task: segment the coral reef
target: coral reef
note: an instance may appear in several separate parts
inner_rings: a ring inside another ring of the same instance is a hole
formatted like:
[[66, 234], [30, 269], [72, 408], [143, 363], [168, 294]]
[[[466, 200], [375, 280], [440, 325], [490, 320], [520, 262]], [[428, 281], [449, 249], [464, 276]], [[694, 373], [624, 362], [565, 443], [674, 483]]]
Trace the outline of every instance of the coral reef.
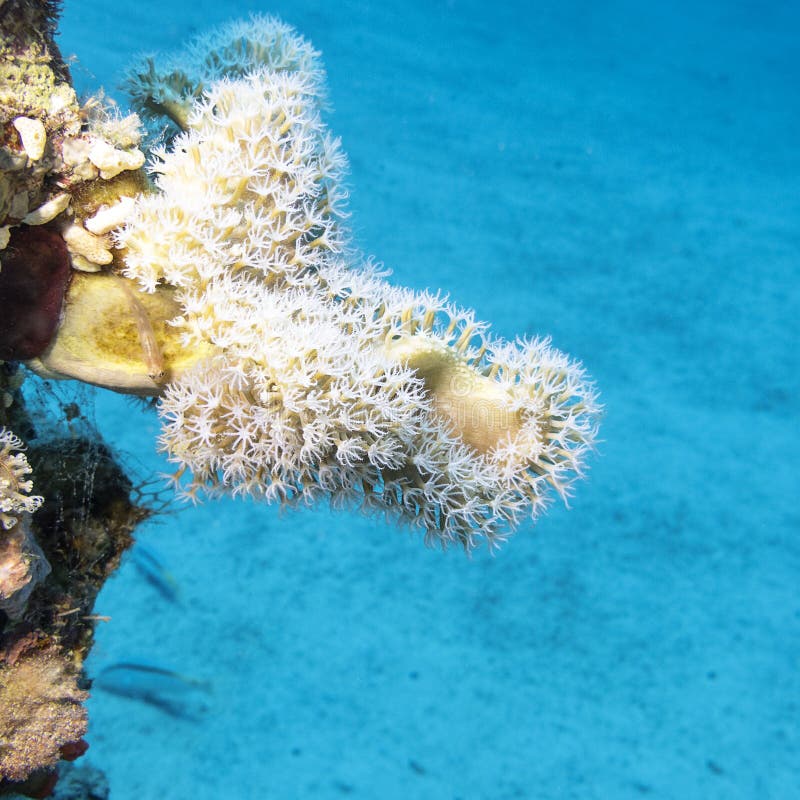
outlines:
[[[76, 378], [120, 391], [161, 396], [162, 446], [178, 466], [176, 477], [192, 473], [182, 492], [193, 497], [225, 491], [295, 503], [327, 496], [335, 503], [382, 511], [425, 530], [427, 540], [473, 546], [481, 539], [496, 544], [526, 513], [536, 517], [554, 490], [565, 497], [594, 439], [599, 408], [594, 388], [579, 366], [542, 341], [508, 343], [495, 338], [472, 314], [434, 295], [395, 288], [354, 256], [345, 224], [344, 156], [323, 122], [324, 74], [313, 48], [288, 27], [273, 18], [255, 18], [194, 41], [182, 55], [164, 60], [150, 57], [127, 77], [135, 106], [150, 117], [166, 116], [181, 129], [168, 146], [151, 151], [152, 185], [144, 186], [137, 170], [139, 159], [95, 137], [90, 122], [88, 158], [101, 172], [71, 194], [60, 231], [74, 264], [85, 273], [70, 280], [60, 324], [46, 351], [27, 362], [42, 375]], [[102, 180], [116, 181], [119, 170], [130, 177], [108, 197]], [[139, 142], [134, 120], [128, 118], [130, 142]]]
[[[61, 231], [76, 267], [94, 269], [108, 257], [101, 238], [82, 227], [79, 220], [95, 212], [85, 207], [86, 184], [105, 184], [126, 171], [137, 171], [144, 163], [144, 154], [139, 150], [140, 128], [136, 115], [124, 117], [95, 97], [81, 106], [71, 84], [69, 72], [54, 41], [57, 3], [26, 0], [5, 0], [0, 6], [0, 187], [0, 261], [13, 229], [21, 225], [36, 228], [49, 225]], [[87, 193], [94, 197], [105, 194], [105, 203], [109, 205], [128, 193], [125, 180], [119, 187], [95, 186]], [[139, 192], [146, 182], [142, 179], [131, 182]]]
[[[20, 439], [4, 427], [0, 427], [0, 524], [8, 532], [0, 537], [0, 609], [13, 619], [22, 614], [28, 599], [35, 586], [49, 574], [50, 566], [41, 549], [36, 542], [30, 527], [30, 515], [37, 510], [43, 501], [43, 497], [31, 494], [33, 483], [27, 477], [32, 471], [26, 456], [21, 450], [24, 446]], [[22, 515], [20, 519], [12, 514]]]
[[[86, 714], [81, 702], [87, 697], [80, 668], [90, 647], [96, 622], [92, 611], [96, 594], [131, 542], [131, 531], [149, 512], [131, 502], [132, 484], [74, 402], [52, 403], [52, 397], [32, 409], [20, 390], [23, 374], [12, 362], [42, 356], [64, 321], [68, 290], [74, 276], [95, 272], [112, 260], [105, 234], [120, 222], [126, 199], [147, 186], [139, 144], [140, 126], [136, 115], [124, 117], [96, 98], [80, 106], [54, 39], [57, 3], [26, 0], [1, 0], [0, 5], [0, 360], [0, 478], [0, 794], [20, 793], [33, 797], [49, 796], [58, 774], [53, 767], [59, 759], [78, 757], [85, 749]], [[40, 494], [33, 495], [32, 477]]]
[[324, 77], [318, 58], [319, 54], [289, 26], [272, 17], [254, 17], [248, 20], [236, 21], [194, 39], [183, 52], [174, 56], [150, 55], [129, 72], [124, 84], [136, 111], [160, 127], [165, 117], [179, 130], [185, 129], [194, 103], [199, 100], [207, 87], [223, 78], [243, 77], [265, 66], [275, 73], [289, 73], [306, 76], [310, 83], [321, 88]]
[[[76, 95], [70, 84], [69, 72], [54, 42], [56, 3], [24, 0], [4, 0], [0, 6], [0, 251], [7, 242], [9, 221], [19, 223], [31, 212], [54, 201], [61, 193], [55, 186], [59, 172], [54, 144], [79, 129], [79, 110]], [[58, 199], [55, 208], [64, 202]]]
[[[29, 443], [24, 454], [17, 451], [21, 440], [6, 432], [6, 458], [11, 457], [22, 500], [27, 507], [9, 530], [0, 532], [0, 737], [0, 795], [12, 791], [40, 797], [54, 779], [53, 767], [59, 759], [80, 755], [86, 747], [80, 742], [86, 730], [86, 715], [80, 704], [86, 695], [80, 668], [92, 644], [96, 618], [93, 612], [94, 601], [105, 580], [116, 570], [123, 552], [132, 544], [132, 530], [151, 512], [132, 501], [133, 485], [97, 433], [80, 413], [80, 407], [74, 400], [62, 401], [42, 385], [43, 399], [23, 398], [13, 372], [5, 368], [0, 371], [0, 386], [6, 399], [0, 412], [0, 422], [22, 432]], [[45, 499], [30, 497], [29, 474]], [[53, 410], [60, 406], [62, 417]]]
[[[100, 96], [79, 103], [54, 40], [57, 7], [53, 2], [0, 0], [0, 359], [25, 364], [44, 378], [72, 378], [118, 391], [156, 397], [163, 426], [159, 444], [176, 466], [174, 483], [183, 496], [246, 495], [292, 505], [321, 499], [386, 515], [422, 530], [430, 543], [496, 546], [526, 516], [535, 518], [555, 494], [566, 498], [595, 440], [600, 409], [594, 387], [580, 365], [543, 340], [504, 342], [467, 311], [435, 293], [398, 288], [355, 253], [346, 223], [345, 156], [324, 123], [325, 77], [316, 51], [291, 28], [272, 18], [257, 17], [197, 39], [175, 58], [149, 57], [126, 78], [133, 105], [149, 124], [149, 138], [137, 114], [124, 115]], [[0, 361], [0, 545], [0, 788], [44, 797], [53, 788], [56, 760], [80, 756], [85, 723], [80, 667], [93, 639], [95, 595], [131, 542], [132, 529], [151, 512], [131, 501], [132, 484], [75, 403], [62, 403], [62, 431], [51, 430], [53, 409], [31, 413], [19, 389], [19, 372]]]
[[115, 259], [108, 233], [122, 222], [135, 194], [147, 189], [143, 152], [138, 148], [142, 130], [136, 114], [124, 116], [99, 96], [80, 104], [72, 86], [69, 71], [54, 41], [57, 3], [28, 0], [4, 0], [0, 5], [0, 308], [0, 358], [6, 360], [30, 360], [45, 353], [63, 315], [66, 294], [74, 271], [97, 272]]

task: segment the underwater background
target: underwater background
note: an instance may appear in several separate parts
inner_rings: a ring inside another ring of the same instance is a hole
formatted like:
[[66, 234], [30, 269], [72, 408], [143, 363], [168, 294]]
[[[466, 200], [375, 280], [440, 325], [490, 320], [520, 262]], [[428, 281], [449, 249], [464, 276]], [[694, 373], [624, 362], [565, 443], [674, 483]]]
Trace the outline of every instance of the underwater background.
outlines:
[[[465, 2], [455, 0], [213, 2], [65, 0], [59, 42], [80, 91], [104, 89], [119, 100], [122, 72], [141, 51], [178, 49], [190, 36], [251, 12], [274, 13], [293, 25], [323, 53], [333, 110], [326, 118], [350, 159], [351, 221], [358, 247], [382, 261], [401, 285], [442, 289], [505, 337], [551, 335], [555, 346], [582, 360], [599, 386], [606, 409], [598, 451], [568, 510], [557, 504], [534, 526], [526, 523], [497, 554], [426, 550], [420, 537], [377, 519], [320, 508], [286, 513], [250, 502], [214, 502], [159, 516], [138, 530], [138, 543], [96, 602], [102, 622], [88, 667], [91, 675], [119, 663], [153, 664], [176, 671], [157, 688], [167, 702], [161, 706], [93, 689], [88, 760], [107, 772], [114, 800], [361, 798], [439, 800], [800, 798], [800, 594], [798, 275], [800, 268], [800, 6], [795, 2]], [[97, 393], [95, 414], [103, 434], [143, 476], [169, 470], [155, 451], [158, 418], [109, 393]], [[147, 571], [153, 557], [164, 567], [161, 584]]]

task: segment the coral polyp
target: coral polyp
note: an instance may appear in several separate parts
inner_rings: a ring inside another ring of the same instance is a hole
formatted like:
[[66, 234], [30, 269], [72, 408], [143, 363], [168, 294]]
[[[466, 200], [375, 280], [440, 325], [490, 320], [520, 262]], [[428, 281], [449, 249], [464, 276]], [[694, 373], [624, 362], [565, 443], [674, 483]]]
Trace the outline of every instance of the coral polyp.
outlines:
[[32, 494], [33, 483], [28, 476], [33, 472], [23, 451], [24, 446], [21, 440], [9, 430], [4, 427], [0, 429], [0, 524], [7, 531], [17, 523], [17, 515], [24, 513], [31, 513], [38, 509], [44, 498]]

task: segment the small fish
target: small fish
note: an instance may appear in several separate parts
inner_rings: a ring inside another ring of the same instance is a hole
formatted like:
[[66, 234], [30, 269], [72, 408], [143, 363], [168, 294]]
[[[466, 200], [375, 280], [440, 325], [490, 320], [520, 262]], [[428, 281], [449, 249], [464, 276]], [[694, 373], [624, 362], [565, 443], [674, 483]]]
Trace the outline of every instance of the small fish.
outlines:
[[165, 566], [162, 560], [155, 551], [141, 544], [137, 544], [131, 551], [131, 558], [138, 571], [152, 587], [156, 589], [163, 598], [171, 603], [180, 604], [180, 588], [177, 581]]
[[210, 682], [185, 675], [174, 670], [144, 662], [122, 661], [107, 666], [100, 670], [91, 682], [93, 686], [109, 693], [151, 705], [174, 717], [196, 721], [207, 709], [202, 697], [211, 693], [212, 687]]
[[147, 367], [149, 377], [157, 384], [161, 384], [165, 375], [165, 366], [163, 356], [150, 319], [145, 308], [129, 285], [119, 278], [118, 284], [125, 295], [135, 322], [140, 345], [142, 352], [143, 360]]

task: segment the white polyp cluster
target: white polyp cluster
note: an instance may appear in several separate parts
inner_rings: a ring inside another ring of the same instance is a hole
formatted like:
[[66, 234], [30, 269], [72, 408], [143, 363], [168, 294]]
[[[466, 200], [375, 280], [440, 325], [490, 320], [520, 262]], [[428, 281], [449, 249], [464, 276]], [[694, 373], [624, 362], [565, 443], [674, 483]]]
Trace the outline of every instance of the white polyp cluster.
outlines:
[[[173, 62], [172, 69], [178, 68], [196, 82], [211, 83], [221, 79], [242, 76], [265, 67], [276, 73], [296, 73], [304, 76], [322, 89], [325, 82], [324, 72], [318, 60], [319, 54], [290, 26], [275, 17], [254, 14], [247, 20], [236, 20], [208, 33], [202, 34], [190, 43], [178, 62]], [[166, 68], [171, 68], [168, 61]]]
[[248, 20], [235, 21], [196, 38], [176, 57], [149, 56], [127, 74], [126, 86], [135, 108], [146, 117], [170, 117], [182, 129], [190, 106], [214, 83], [226, 78], [239, 78], [265, 68], [276, 74], [291, 73], [303, 76], [322, 91], [324, 82], [324, 74], [318, 59], [319, 54], [292, 28], [274, 17], [254, 15]]
[[232, 297], [230, 285], [218, 284], [206, 294], [209, 304], [224, 309], [229, 335], [217, 356], [168, 386], [160, 406], [164, 425], [161, 442], [172, 459], [193, 476], [185, 491], [194, 498], [199, 492], [245, 494], [288, 503], [308, 503], [326, 495], [336, 504], [383, 510], [425, 530], [430, 540], [457, 541], [470, 548], [481, 535], [494, 544], [525, 513], [539, 514], [554, 487], [564, 497], [594, 436], [597, 407], [593, 390], [578, 367], [542, 341], [512, 345], [488, 338], [468, 314], [448, 306], [438, 298], [392, 289], [375, 277], [354, 272], [353, 284], [373, 285], [371, 294], [352, 293], [332, 295], [330, 285], [316, 290], [253, 291], [249, 302]]
[[25, 447], [23, 442], [7, 428], [3, 427], [0, 430], [0, 526], [9, 531], [17, 522], [16, 514], [31, 513], [37, 510], [43, 501], [43, 497], [30, 495], [33, 485], [31, 480], [25, 478], [33, 472], [25, 455], [21, 450]]
[[197, 290], [223, 276], [237, 276], [237, 280], [255, 280], [264, 284], [303, 285], [345, 242], [341, 222], [345, 194], [338, 185], [346, 163], [337, 142], [329, 136], [319, 116], [317, 85], [299, 73], [261, 71], [239, 80], [224, 79], [213, 85], [191, 112], [188, 131], [177, 137], [169, 151], [160, 150], [150, 168], [155, 175], [158, 192], [140, 199], [129, 225], [119, 235], [119, 245], [127, 248], [126, 273], [149, 291], [160, 281], [180, 288], [188, 306], [196, 308], [200, 300]]
[[[324, 495], [336, 503], [383, 511], [423, 529], [429, 540], [473, 546], [481, 537], [494, 544], [526, 513], [536, 517], [554, 491], [565, 497], [595, 436], [598, 410], [594, 389], [579, 366], [541, 340], [507, 343], [489, 336], [487, 326], [437, 295], [393, 288], [371, 267], [349, 268], [341, 183], [345, 160], [320, 118], [321, 73], [312, 58], [310, 70], [260, 67], [244, 76], [219, 75], [187, 115], [186, 129], [152, 163], [157, 192], [140, 198], [117, 242], [126, 252], [126, 275], [151, 292], [159, 283], [174, 286], [183, 314], [174, 321], [187, 348], [202, 341], [217, 353], [168, 385], [161, 400], [162, 446], [178, 466], [177, 480], [187, 495], [227, 492], [293, 503], [309, 503]], [[299, 53], [305, 44], [290, 45], [282, 28], [282, 46]]]

